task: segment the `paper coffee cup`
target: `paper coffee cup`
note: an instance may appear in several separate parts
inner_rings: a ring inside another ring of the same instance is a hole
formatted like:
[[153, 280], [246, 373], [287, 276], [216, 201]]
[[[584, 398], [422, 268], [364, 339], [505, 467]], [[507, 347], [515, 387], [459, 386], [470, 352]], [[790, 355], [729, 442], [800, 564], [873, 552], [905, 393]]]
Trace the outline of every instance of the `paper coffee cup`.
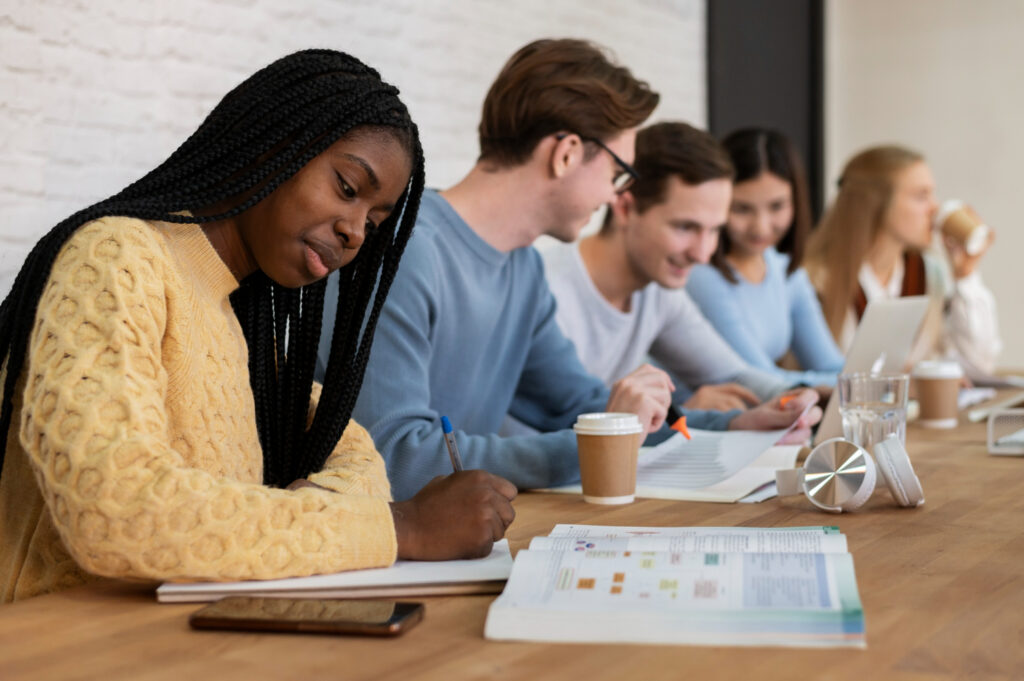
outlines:
[[977, 255], [983, 251], [988, 241], [990, 228], [985, 224], [960, 200], [950, 199], [943, 203], [936, 217], [936, 225], [942, 233], [962, 243], [968, 255]]
[[919, 408], [919, 424], [924, 427], [949, 429], [958, 426], [958, 399], [960, 383], [963, 375], [962, 367], [954, 361], [929, 360], [920, 362], [914, 367], [912, 375], [916, 385]]
[[622, 504], [632, 502], [635, 497], [636, 475], [638, 451], [643, 438], [643, 429], [636, 414], [606, 412], [581, 414], [573, 427], [577, 440], [583, 497], [585, 501], [598, 504]]

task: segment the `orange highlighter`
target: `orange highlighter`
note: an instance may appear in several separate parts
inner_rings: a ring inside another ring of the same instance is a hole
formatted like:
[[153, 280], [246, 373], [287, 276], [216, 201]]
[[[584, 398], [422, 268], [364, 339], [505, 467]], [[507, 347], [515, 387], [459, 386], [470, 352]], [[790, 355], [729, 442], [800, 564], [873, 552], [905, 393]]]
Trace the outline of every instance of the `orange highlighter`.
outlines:
[[684, 435], [687, 440], [692, 439], [686, 425], [686, 417], [679, 412], [675, 405], [670, 405], [668, 409], [666, 419], [669, 425], [670, 429], [674, 430]]

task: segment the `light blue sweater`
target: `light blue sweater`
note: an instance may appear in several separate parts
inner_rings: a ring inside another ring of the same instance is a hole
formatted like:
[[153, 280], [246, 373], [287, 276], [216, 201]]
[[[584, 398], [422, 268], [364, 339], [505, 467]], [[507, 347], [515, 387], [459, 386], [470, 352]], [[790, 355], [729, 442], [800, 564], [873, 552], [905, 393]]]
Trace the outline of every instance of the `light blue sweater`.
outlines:
[[[718, 331], [747, 362], [758, 368], [773, 372], [789, 380], [810, 385], [833, 385], [844, 362], [843, 355], [835, 343], [824, 319], [817, 296], [804, 270], [800, 269], [787, 277], [789, 256], [770, 249], [765, 252], [766, 272], [764, 280], [757, 284], [750, 283], [737, 274], [738, 283], [732, 284], [712, 265], [695, 266], [689, 277], [686, 289], [703, 313]], [[791, 350], [805, 371], [789, 371], [779, 368], [775, 363]]]
[[[578, 413], [604, 410], [610, 393], [601, 380], [588, 374], [554, 320], [555, 303], [546, 283], [539, 254], [530, 247], [503, 253], [484, 242], [435, 191], [424, 192], [416, 226], [379, 319], [362, 389], [352, 417], [368, 429], [386, 462], [395, 500], [407, 500], [435, 476], [452, 473], [439, 418], [447, 414], [454, 427], [464, 467], [485, 469], [509, 479], [520, 488], [537, 488], [570, 483], [579, 479], [575, 437], [571, 427]], [[707, 429], [725, 429], [735, 413], [689, 411], [688, 426]], [[537, 430], [541, 434], [503, 438], [497, 435], [507, 413]], [[325, 304], [324, 328], [333, 329], [334, 299]], [[326, 360], [329, 340], [325, 332], [320, 351], [320, 374]], [[664, 429], [650, 442], [672, 434]]]

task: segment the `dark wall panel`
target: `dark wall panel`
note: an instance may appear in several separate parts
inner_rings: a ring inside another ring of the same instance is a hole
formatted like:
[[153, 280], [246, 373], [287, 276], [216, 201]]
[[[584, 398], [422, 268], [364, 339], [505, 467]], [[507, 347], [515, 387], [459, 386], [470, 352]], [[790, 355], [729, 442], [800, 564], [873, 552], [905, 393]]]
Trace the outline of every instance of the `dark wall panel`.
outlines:
[[711, 132], [720, 137], [738, 128], [755, 125], [775, 128], [790, 136], [803, 153], [808, 172], [814, 214], [819, 216], [821, 208], [821, 178], [823, 170], [823, 98], [822, 85], [823, 63], [823, 0], [708, 0], [708, 119]]

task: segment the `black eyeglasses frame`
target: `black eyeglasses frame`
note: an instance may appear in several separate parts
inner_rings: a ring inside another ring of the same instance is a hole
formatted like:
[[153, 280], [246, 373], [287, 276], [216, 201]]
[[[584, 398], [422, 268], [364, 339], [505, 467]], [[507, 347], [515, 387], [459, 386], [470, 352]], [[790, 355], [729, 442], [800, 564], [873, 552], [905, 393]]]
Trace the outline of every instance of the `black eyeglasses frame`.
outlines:
[[[612, 183], [616, 194], [621, 194], [630, 188], [639, 178], [639, 174], [633, 166], [627, 163], [621, 158], [604, 143], [600, 139], [578, 135], [583, 142], [590, 142], [595, 144], [608, 153], [620, 168], [620, 172], [614, 177]], [[556, 140], [562, 140], [570, 134], [577, 134], [575, 133], [557, 133]]]

